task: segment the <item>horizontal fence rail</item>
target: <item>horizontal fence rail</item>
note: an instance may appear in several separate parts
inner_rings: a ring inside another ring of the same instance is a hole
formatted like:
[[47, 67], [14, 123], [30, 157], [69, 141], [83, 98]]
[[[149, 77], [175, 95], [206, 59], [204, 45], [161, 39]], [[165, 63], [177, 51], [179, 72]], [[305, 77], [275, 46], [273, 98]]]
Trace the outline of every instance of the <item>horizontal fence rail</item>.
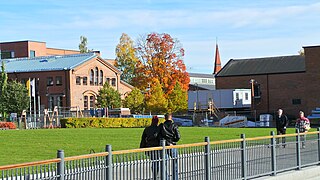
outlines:
[[126, 150], [116, 151], [112, 151], [111, 145], [107, 145], [105, 152], [69, 157], [64, 157], [64, 150], [58, 150], [56, 159], [11, 165], [0, 166], [0, 180], [90, 180], [103, 179], [110, 180], [171, 179], [227, 179], [252, 179], [264, 176], [274, 176], [278, 173], [291, 170], [298, 170], [304, 167], [320, 164], [320, 135], [319, 128], [317, 132], [298, 133], [283, 135], [275, 135], [273, 131], [269, 136], [249, 138], [242, 134], [240, 139], [217, 141], [210, 142], [209, 136], [205, 138], [205, 142], [170, 146], [165, 146], [165, 142], [161, 140], [161, 146], [157, 147]]

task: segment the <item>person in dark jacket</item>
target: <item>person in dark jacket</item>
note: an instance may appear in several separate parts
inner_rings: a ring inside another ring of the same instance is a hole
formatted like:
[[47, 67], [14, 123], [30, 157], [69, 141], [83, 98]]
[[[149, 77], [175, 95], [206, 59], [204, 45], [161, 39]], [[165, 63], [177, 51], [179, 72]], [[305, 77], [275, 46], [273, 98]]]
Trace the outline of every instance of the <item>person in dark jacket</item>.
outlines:
[[[276, 122], [277, 135], [285, 135], [286, 133], [286, 129], [289, 123], [287, 116], [284, 113], [283, 115], [283, 111], [282, 109], [278, 109], [278, 114], [275, 118]], [[285, 137], [282, 137], [282, 146], [284, 147], [287, 145], [285, 144], [286, 140]], [[277, 144], [279, 144], [279, 138], [277, 138]]]
[[[161, 139], [165, 140], [166, 142], [166, 146], [172, 146], [177, 144], [177, 143], [180, 139], [181, 138], [180, 133], [178, 129], [178, 126], [173, 122], [171, 114], [165, 114], [165, 122], [159, 125], [160, 127], [161, 135]], [[167, 159], [169, 159], [169, 155], [170, 156], [172, 160], [173, 170], [173, 179], [176, 180], [178, 179], [178, 156], [177, 149], [173, 148], [167, 151]], [[169, 179], [169, 178], [168, 167], [167, 170], [167, 179]]]
[[[159, 120], [157, 116], [153, 116], [151, 125], [150, 126], [145, 128], [143, 132], [140, 144], [140, 148], [142, 148], [155, 147], [160, 146], [160, 129], [158, 125]], [[152, 161], [152, 165], [153, 179], [157, 179], [158, 174], [160, 166], [159, 162], [160, 155], [160, 151], [156, 151], [152, 150], [154, 151], [148, 151], [147, 150], [146, 155], [149, 156]]]
[[150, 126], [145, 128], [143, 132], [140, 144], [140, 148], [155, 147], [160, 146], [160, 129], [158, 125], [159, 120], [157, 116], [153, 116], [151, 125]]

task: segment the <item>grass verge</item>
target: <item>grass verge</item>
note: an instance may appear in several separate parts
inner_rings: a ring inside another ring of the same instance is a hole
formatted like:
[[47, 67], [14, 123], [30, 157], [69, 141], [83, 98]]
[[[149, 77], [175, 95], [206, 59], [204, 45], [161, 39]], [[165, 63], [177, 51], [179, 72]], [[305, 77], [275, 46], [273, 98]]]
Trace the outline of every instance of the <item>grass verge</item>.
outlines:
[[[95, 152], [104, 152], [106, 144], [111, 144], [114, 151], [115, 150], [121, 150], [139, 148], [140, 140], [143, 128], [107, 128], [103, 129], [87, 128], [81, 129], [45, 129], [23, 130], [8, 130], [0, 131], [0, 165], [5, 165], [51, 159], [56, 157], [57, 150], [62, 149], [65, 153], [65, 157], [85, 154], [89, 154], [92, 148]], [[209, 136], [211, 141], [231, 139], [238, 139], [243, 132], [247, 137], [268, 136], [271, 132], [276, 130], [273, 128], [228, 128], [184, 127], [180, 127], [181, 139], [179, 144], [188, 144], [192, 143], [203, 142], [205, 136]], [[286, 133], [294, 133], [294, 129], [290, 127]]]

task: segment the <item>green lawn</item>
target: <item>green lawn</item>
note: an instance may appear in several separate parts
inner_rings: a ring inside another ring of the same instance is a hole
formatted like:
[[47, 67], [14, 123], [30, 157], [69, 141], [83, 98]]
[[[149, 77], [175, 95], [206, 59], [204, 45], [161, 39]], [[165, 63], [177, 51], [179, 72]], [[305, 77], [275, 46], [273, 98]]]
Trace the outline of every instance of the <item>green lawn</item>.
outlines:
[[[111, 144], [114, 151], [115, 150], [119, 150], [139, 148], [140, 139], [144, 128], [113, 128], [99, 129], [88, 128], [84, 129], [48, 129], [26, 130], [6, 130], [0, 131], [0, 165], [17, 164], [15, 163], [28, 162], [56, 158], [57, 149], [63, 149], [65, 152], [65, 156], [70, 156], [88, 154], [92, 148], [95, 152], [100, 152], [104, 151], [107, 144]], [[186, 144], [199, 142], [203, 142], [205, 136], [209, 136], [211, 141], [217, 140], [234, 139], [238, 139], [243, 132], [247, 137], [266, 136], [270, 134], [270, 131], [275, 130], [274, 128], [216, 128], [194, 127], [180, 127], [181, 137], [179, 144]], [[293, 133], [295, 129], [289, 129], [287, 133]]]

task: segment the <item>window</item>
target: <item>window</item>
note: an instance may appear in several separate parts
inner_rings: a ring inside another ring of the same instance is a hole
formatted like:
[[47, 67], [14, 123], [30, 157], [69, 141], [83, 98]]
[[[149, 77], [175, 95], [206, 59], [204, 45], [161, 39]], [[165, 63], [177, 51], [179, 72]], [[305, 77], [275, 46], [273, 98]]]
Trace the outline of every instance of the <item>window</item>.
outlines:
[[54, 82], [53, 81], [53, 77], [47, 77], [47, 86], [53, 86]]
[[81, 77], [80, 76], [76, 76], [76, 85], [81, 85]]
[[88, 96], [84, 96], [84, 110], [88, 110]]
[[93, 109], [94, 107], [94, 96], [90, 96], [90, 109]]
[[15, 56], [13, 55], [15, 55], [14, 51], [2, 51], [1, 54], [1, 59], [5, 59], [14, 58]]
[[99, 76], [98, 72], [98, 68], [96, 66], [95, 71], [95, 77], [94, 84], [97, 85], [98, 85]]
[[99, 85], [103, 85], [103, 72], [104, 71], [100, 70], [100, 80]]
[[112, 86], [116, 86], [116, 79], [114, 78], [112, 78]]
[[247, 93], [245, 93], [245, 100], [248, 100], [249, 98], [249, 94]]
[[83, 85], [87, 85], [87, 77], [85, 77], [87, 76], [83, 77]]
[[202, 82], [200, 83], [206, 84], [207, 83], [207, 79], [203, 79], [201, 80]]
[[20, 84], [27, 84], [25, 83], [29, 80], [28, 79], [22, 78], [20, 82], [22, 83]]
[[54, 106], [54, 97], [53, 96], [49, 96], [48, 102], [49, 100], [48, 104], [49, 104], [48, 110], [49, 109], [53, 110]]
[[57, 106], [59, 107], [63, 107], [63, 105], [62, 96], [57, 96]]
[[58, 86], [62, 85], [62, 76], [56, 76], [56, 85]]
[[239, 100], [239, 93], [234, 94], [236, 95], [236, 100]]
[[110, 83], [110, 78], [106, 78], [106, 81], [109, 85]]
[[91, 68], [90, 75], [90, 85], [93, 85], [94, 84], [93, 80], [94, 82], [94, 72]]
[[297, 105], [301, 104], [301, 99], [292, 99], [292, 104]]
[[261, 93], [260, 88], [261, 90], [260, 84], [254, 84], [254, 98], [257, 98], [255, 99], [260, 98], [261, 98]]
[[30, 58], [35, 57], [35, 51], [34, 50], [30, 50]]

